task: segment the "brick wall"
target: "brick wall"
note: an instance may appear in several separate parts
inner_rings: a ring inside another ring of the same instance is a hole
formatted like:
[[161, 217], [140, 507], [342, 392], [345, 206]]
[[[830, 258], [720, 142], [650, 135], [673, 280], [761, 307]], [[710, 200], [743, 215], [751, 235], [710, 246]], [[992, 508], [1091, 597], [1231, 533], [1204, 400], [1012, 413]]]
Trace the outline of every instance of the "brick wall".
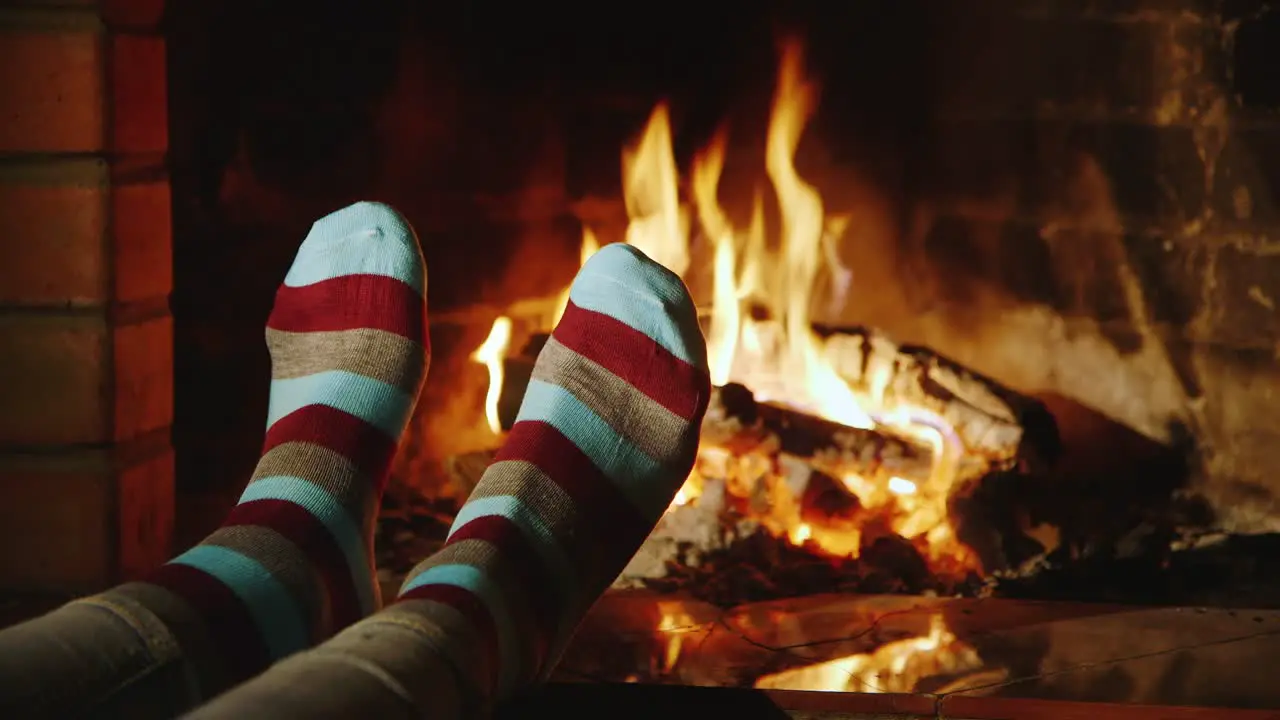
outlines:
[[170, 288], [170, 197], [165, 165], [167, 142], [165, 43], [158, 30], [163, 0], [88, 1], [67, 3], [19, 2], [0, 6], [0, 233], [0, 428], [0, 589], [86, 591], [148, 569], [168, 557], [173, 514], [173, 462], [169, 441], [173, 373], [168, 295]]

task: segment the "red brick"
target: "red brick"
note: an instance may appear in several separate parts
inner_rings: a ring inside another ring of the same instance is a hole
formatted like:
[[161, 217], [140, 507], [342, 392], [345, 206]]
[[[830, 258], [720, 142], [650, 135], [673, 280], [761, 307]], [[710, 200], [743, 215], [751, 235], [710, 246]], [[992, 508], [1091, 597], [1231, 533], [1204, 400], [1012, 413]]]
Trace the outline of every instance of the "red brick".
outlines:
[[98, 159], [40, 159], [0, 168], [0, 226], [22, 242], [0, 243], [0, 304], [33, 306], [103, 304], [110, 300], [129, 302], [166, 296], [172, 290], [170, 189], [161, 167], [124, 159], [108, 171], [106, 162]]
[[125, 27], [134, 29], [155, 28], [159, 26], [163, 18], [166, 3], [165, 0], [100, 0], [103, 16], [109, 27]]
[[106, 163], [98, 160], [34, 161], [28, 163], [10, 164], [0, 171], [0, 226], [13, 241], [0, 243], [0, 303], [29, 305], [98, 303], [105, 300], [108, 288], [105, 265], [106, 199]]
[[105, 452], [85, 458], [54, 458], [22, 463], [1, 459], [0, 472], [0, 546], [10, 550], [0, 553], [0, 587], [25, 591], [59, 591], [88, 592], [100, 589], [113, 581], [113, 546], [116, 533], [110, 509], [114, 505], [113, 470]]
[[0, 140], [0, 152], [86, 152], [109, 149], [119, 152], [161, 153], [167, 149], [167, 100], [165, 43], [161, 35], [106, 32], [98, 15], [79, 7], [0, 10]]
[[103, 442], [111, 436], [110, 419], [109, 340], [105, 318], [92, 316], [58, 316], [38, 314], [0, 317], [0, 368], [4, 369], [4, 389], [0, 394], [0, 445], [53, 445]]
[[33, 591], [91, 592], [144, 573], [170, 558], [173, 523], [173, 456], [166, 443], [149, 438], [145, 442], [112, 450], [75, 451], [39, 456], [0, 456], [0, 547], [15, 548], [22, 551], [0, 553], [0, 588]]
[[118, 516], [118, 567], [119, 579], [136, 579], [168, 560], [172, 552], [175, 506], [174, 483], [174, 457], [171, 450], [161, 455], [119, 472], [116, 484]]
[[169, 183], [166, 179], [143, 182], [121, 182], [114, 185], [112, 192], [112, 221], [111, 240], [114, 264], [114, 300], [121, 303], [166, 296], [172, 291], [172, 224]]
[[113, 440], [125, 440], [171, 425], [173, 416], [173, 330], [171, 318], [167, 317], [114, 328], [113, 351], [114, 387]]
[[101, 34], [90, 19], [63, 27], [52, 26], [45, 30], [33, 29], [19, 17], [23, 11], [0, 9], [0, 152], [82, 152], [100, 149], [103, 143], [106, 118], [104, 75], [102, 71]]
[[165, 41], [160, 36], [113, 34], [109, 36], [110, 57], [109, 66], [110, 146], [114, 151], [140, 153], [144, 152], [161, 153], [167, 149], [168, 142]]

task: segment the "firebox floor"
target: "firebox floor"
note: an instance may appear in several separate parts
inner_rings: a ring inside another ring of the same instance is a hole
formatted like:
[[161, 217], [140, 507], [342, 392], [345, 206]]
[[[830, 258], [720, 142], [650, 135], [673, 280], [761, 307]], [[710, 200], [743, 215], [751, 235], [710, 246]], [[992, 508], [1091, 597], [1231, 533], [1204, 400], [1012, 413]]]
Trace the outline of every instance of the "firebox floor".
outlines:
[[1029, 700], [1216, 709], [1211, 717], [1231, 718], [1228, 710], [1280, 709], [1280, 684], [1273, 679], [1280, 664], [1280, 612], [1189, 608], [1161, 608], [1023, 600], [831, 595], [752, 604], [727, 611], [698, 601], [642, 591], [611, 591], [595, 606], [562, 661], [555, 679], [564, 682], [671, 684], [733, 688], [765, 687], [775, 691], [829, 691], [888, 694], [962, 703], [978, 698], [1000, 701]]

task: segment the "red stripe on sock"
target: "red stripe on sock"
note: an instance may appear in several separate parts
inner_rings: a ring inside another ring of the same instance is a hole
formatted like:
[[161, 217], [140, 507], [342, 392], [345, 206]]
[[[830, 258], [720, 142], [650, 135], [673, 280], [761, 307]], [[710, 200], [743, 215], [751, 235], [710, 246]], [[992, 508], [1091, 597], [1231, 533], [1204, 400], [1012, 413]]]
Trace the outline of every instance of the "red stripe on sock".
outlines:
[[318, 571], [328, 595], [334, 627], [322, 629], [324, 637], [358, 620], [363, 616], [350, 567], [338, 543], [321, 521], [305, 508], [287, 500], [263, 499], [240, 504], [232, 509], [222, 526], [249, 525], [263, 526], [274, 530], [298, 547]]
[[521, 460], [534, 464], [562, 488], [574, 503], [576, 518], [585, 526], [566, 550], [571, 553], [576, 562], [588, 562], [592, 571], [597, 572], [613, 567], [618, 556], [629, 557], [652, 530], [657, 520], [647, 521], [605, 474], [592, 462], [588, 456], [553, 426], [545, 422], [525, 420], [515, 424], [494, 461]]
[[146, 581], [167, 589], [180, 597], [203, 618], [210, 638], [223, 665], [224, 677], [232, 684], [238, 684], [264, 670], [270, 663], [269, 650], [249, 610], [228, 586], [218, 579], [199, 569], [178, 563], [170, 563], [159, 567]]
[[487, 608], [479, 597], [468, 590], [454, 585], [438, 584], [430, 584], [417, 587], [399, 596], [395, 602], [411, 600], [429, 600], [448, 605], [458, 611], [479, 634], [483, 645], [483, 652], [489, 674], [490, 689], [497, 688], [500, 672], [499, 664], [501, 660], [496, 625]]
[[381, 492], [397, 449], [398, 438], [391, 438], [378, 428], [356, 416], [323, 404], [312, 404], [300, 408], [277, 420], [266, 433], [263, 450], [264, 454], [278, 445], [289, 442], [307, 442], [323, 447], [347, 458], [365, 476], [376, 485], [376, 491]]
[[[608, 369], [620, 378], [677, 415], [687, 420], [698, 419], [709, 395], [709, 379], [707, 373], [678, 358], [645, 334], [605, 314], [581, 308], [570, 302], [552, 335], [562, 344]], [[690, 392], [696, 387], [703, 392]]]
[[448, 544], [474, 539], [485, 541], [496, 547], [505, 564], [514, 571], [532, 611], [534, 626], [529, 639], [534, 657], [527, 667], [531, 669], [540, 668], [546, 656], [549, 639], [557, 630], [558, 608], [570, 600], [558, 593], [552, 576], [531, 544], [534, 540], [530, 539], [507, 517], [492, 515], [474, 519], [460, 527], [450, 536]]
[[358, 274], [342, 276], [300, 287], [280, 286], [267, 326], [273, 329], [290, 332], [335, 331], [363, 328], [377, 329], [391, 332], [424, 344], [426, 333], [425, 302], [415, 289], [400, 280], [380, 275]]

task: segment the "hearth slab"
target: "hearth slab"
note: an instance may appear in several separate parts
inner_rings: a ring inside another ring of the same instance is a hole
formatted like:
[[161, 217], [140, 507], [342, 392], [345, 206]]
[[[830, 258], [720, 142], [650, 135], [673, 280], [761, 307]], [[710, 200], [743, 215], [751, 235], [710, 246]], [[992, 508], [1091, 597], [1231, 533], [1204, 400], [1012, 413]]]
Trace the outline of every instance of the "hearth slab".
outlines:
[[745, 720], [953, 720], [1278, 720], [1280, 712], [1265, 710], [1240, 710], [1007, 698], [953, 696], [938, 698], [922, 695], [903, 695], [808, 692], [699, 687], [569, 683], [552, 683], [512, 700], [494, 713], [495, 720], [515, 720], [530, 717], [566, 718], [605, 717], [616, 720], [661, 718], [665, 720], [705, 720], [709, 717], [724, 717]]
[[[1151, 608], [995, 599], [976, 600], [891, 596], [817, 596], [749, 605], [725, 611], [703, 603], [640, 591], [608, 593], [591, 613], [562, 662], [556, 678], [568, 681], [644, 681], [718, 687], [749, 687], [761, 675], [874, 650], [887, 642], [927, 634], [934, 617], [941, 617], [959, 640], [977, 650], [985, 670], [953, 681], [941, 698], [963, 704], [981, 699], [1068, 700], [1077, 702], [1244, 709], [1280, 709], [1280, 684], [1273, 681], [1280, 662], [1280, 612], [1184, 608]], [[658, 631], [665, 616], [669, 631]]]

